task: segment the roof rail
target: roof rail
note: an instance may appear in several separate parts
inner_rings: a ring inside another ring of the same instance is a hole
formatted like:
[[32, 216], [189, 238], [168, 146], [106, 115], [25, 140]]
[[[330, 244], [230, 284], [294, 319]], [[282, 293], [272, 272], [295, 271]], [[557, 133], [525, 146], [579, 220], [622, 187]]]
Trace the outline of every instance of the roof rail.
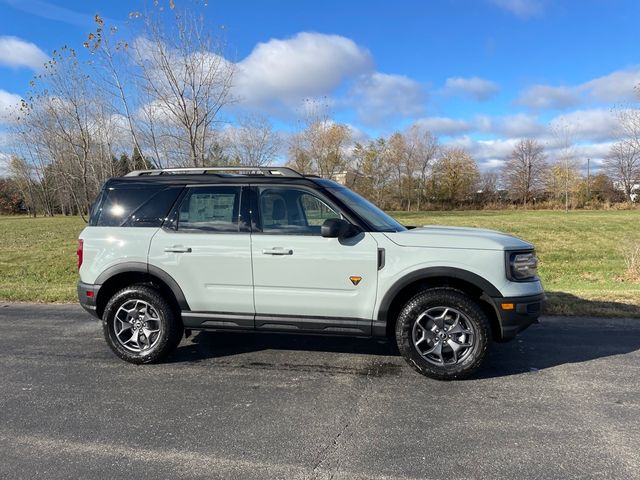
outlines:
[[198, 167], [153, 169], [132, 171], [124, 176], [151, 176], [173, 174], [211, 174], [230, 173], [237, 172], [246, 175], [280, 176], [287, 177], [304, 177], [300, 173], [288, 167], [254, 166], [243, 166], [241, 167]]

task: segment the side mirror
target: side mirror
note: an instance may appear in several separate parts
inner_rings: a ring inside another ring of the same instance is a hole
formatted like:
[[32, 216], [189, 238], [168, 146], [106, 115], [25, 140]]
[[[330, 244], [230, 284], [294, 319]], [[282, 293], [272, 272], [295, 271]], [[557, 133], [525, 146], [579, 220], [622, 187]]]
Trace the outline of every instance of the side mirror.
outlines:
[[349, 238], [358, 234], [361, 230], [357, 227], [342, 219], [336, 218], [332, 218], [324, 221], [321, 227], [321, 236], [327, 238]]

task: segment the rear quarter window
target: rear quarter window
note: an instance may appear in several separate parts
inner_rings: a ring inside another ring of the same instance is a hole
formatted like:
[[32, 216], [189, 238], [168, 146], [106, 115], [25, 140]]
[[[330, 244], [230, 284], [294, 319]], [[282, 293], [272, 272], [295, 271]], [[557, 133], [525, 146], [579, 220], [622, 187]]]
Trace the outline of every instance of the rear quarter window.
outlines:
[[105, 188], [97, 201], [96, 205], [92, 211], [90, 225], [99, 226], [153, 227], [160, 227], [175, 202], [183, 187], [159, 185], [155, 186], [147, 186], [133, 185], [131, 186]]

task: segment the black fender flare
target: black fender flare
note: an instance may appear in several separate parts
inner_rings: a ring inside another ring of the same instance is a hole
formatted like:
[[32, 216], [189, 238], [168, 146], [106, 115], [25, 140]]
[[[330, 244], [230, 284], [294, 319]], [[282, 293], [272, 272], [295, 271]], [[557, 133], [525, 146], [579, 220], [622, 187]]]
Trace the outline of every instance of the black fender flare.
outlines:
[[491, 298], [501, 298], [503, 296], [497, 288], [487, 280], [476, 274], [465, 270], [453, 267], [428, 267], [411, 272], [395, 282], [387, 291], [383, 297], [378, 312], [377, 321], [386, 324], [388, 314], [392, 303], [400, 291], [413, 282], [421, 280], [426, 280], [430, 278], [445, 277], [459, 279], [474, 285]]
[[173, 294], [181, 310], [186, 311], [190, 310], [188, 303], [181, 288], [172, 276], [158, 267], [142, 262], [136, 262], [131, 261], [117, 264], [110, 267], [103, 271], [97, 278], [95, 282], [96, 285], [102, 285], [115, 275], [132, 272], [148, 274], [156, 277], [166, 284]]

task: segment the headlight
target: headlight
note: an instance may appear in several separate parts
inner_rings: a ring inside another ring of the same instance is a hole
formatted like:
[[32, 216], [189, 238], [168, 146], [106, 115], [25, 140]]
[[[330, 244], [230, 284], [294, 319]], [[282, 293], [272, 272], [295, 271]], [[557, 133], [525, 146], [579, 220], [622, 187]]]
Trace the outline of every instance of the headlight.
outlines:
[[534, 252], [507, 252], [507, 265], [509, 278], [516, 281], [533, 280], [537, 279], [537, 272], [538, 260]]

